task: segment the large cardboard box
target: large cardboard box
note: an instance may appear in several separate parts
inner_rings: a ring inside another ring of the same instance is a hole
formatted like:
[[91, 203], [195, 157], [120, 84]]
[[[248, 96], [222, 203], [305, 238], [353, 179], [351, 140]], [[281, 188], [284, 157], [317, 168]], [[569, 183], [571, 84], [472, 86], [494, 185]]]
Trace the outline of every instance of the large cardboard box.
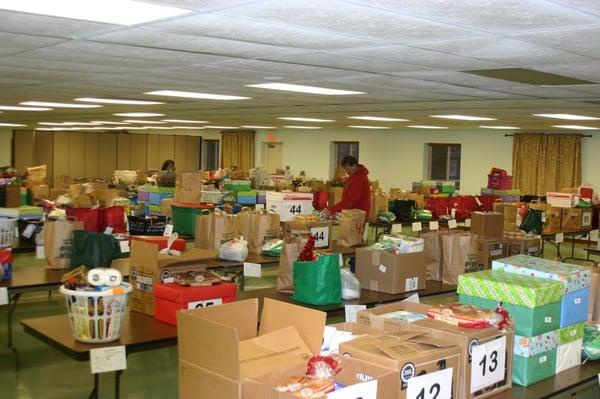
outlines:
[[177, 312], [179, 361], [179, 399], [197, 399], [202, 392], [202, 398], [239, 399], [242, 395], [245, 379], [256, 377], [284, 368], [301, 364], [305, 367], [308, 359], [319, 351], [323, 337], [326, 313], [265, 298], [259, 325], [259, 315], [258, 298], [218, 306]]
[[504, 222], [504, 230], [513, 231], [518, 230], [520, 223], [519, 212], [517, 205], [513, 204], [501, 203], [495, 203], [493, 207], [494, 211], [502, 214]]
[[129, 296], [129, 306], [131, 310], [154, 316], [154, 299], [153, 284], [161, 282], [166, 282], [174, 273], [195, 270], [201, 270], [205, 269], [207, 260], [213, 259], [217, 256], [213, 251], [209, 251], [198, 249], [192, 249], [186, 252], [181, 257], [168, 256], [159, 254], [159, 245], [153, 243], [136, 240], [131, 240], [130, 269], [130, 282], [132, 283], [133, 289]]
[[509, 239], [509, 256], [523, 254], [536, 257], [540, 257], [541, 245], [541, 240], [538, 238], [530, 238], [528, 239]]
[[492, 240], [484, 239], [480, 239], [478, 242], [478, 258], [479, 264], [485, 269], [490, 269], [493, 261], [497, 259], [504, 258], [508, 256], [508, 252], [509, 248], [508, 240], [504, 239], [496, 239]]
[[[427, 331], [436, 339], [443, 340], [461, 347], [461, 367], [464, 371], [459, 377], [459, 397], [464, 399], [483, 398], [494, 395], [500, 392], [511, 388], [512, 360], [512, 354], [514, 331], [510, 328], [500, 331], [494, 327], [473, 329], [458, 327], [441, 321], [430, 319], [419, 320], [412, 323], [384, 316], [390, 313], [406, 311], [408, 312], [426, 314], [432, 306], [404, 301], [365, 310], [358, 313], [357, 318], [357, 324], [367, 327], [381, 329], [388, 332], [398, 332], [408, 330]], [[476, 347], [501, 338], [505, 336], [505, 370], [503, 380], [477, 391], [471, 393], [472, 350]]]
[[588, 229], [591, 229], [592, 223], [592, 209], [574, 208], [562, 208], [562, 230], [567, 232], [570, 231], [576, 231]]
[[403, 254], [396, 254], [385, 251], [375, 251], [368, 248], [358, 248], [356, 251], [356, 275], [364, 289], [392, 294], [396, 294], [418, 290], [426, 288], [426, 256], [424, 252], [420, 252]]
[[[340, 372], [335, 377], [335, 382], [345, 387], [335, 391], [341, 395], [344, 392], [348, 392], [348, 398], [354, 398], [349, 391], [353, 386], [373, 380], [377, 380], [377, 390], [376, 397], [379, 399], [397, 399], [399, 394], [399, 374], [396, 370], [380, 366], [360, 359], [348, 358]], [[306, 367], [303, 363], [298, 365], [276, 370], [261, 376], [247, 380], [244, 384], [244, 395], [245, 399], [298, 399], [298, 393], [294, 394], [286, 392], [280, 392], [275, 388], [285, 382], [287, 377], [298, 376], [303, 376], [306, 372]], [[312, 398], [320, 398], [325, 399], [328, 394], [324, 394], [317, 396], [309, 396]]]
[[0, 185], [0, 207], [11, 208], [15, 208], [20, 206], [20, 194], [21, 190], [20, 186], [16, 185]]
[[551, 206], [545, 203], [530, 203], [529, 207], [530, 209], [539, 210], [543, 212], [542, 219], [544, 223], [542, 233], [547, 234], [560, 232], [562, 225], [562, 215], [561, 208]]
[[471, 217], [471, 232], [480, 238], [485, 239], [497, 239], [502, 238], [504, 227], [504, 215], [496, 212], [472, 212]]
[[459, 390], [459, 378], [463, 373], [461, 355], [461, 348], [445, 340], [435, 339], [430, 333], [423, 331], [404, 331], [375, 336], [367, 335], [340, 344], [340, 352], [355, 358], [363, 360], [400, 371], [400, 388], [399, 399], [405, 399], [407, 395], [408, 381], [413, 377], [446, 369], [452, 368], [452, 397], [458, 398]]

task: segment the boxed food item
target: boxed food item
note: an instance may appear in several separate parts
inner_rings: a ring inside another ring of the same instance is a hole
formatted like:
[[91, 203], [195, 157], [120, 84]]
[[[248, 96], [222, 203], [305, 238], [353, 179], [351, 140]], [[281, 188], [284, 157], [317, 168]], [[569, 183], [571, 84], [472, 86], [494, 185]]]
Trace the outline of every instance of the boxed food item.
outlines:
[[381, 237], [380, 242], [383, 246], [387, 245], [391, 246], [396, 253], [408, 253], [423, 252], [425, 247], [425, 243], [424, 239], [410, 236], [406, 236], [399, 234], [385, 234]]
[[279, 214], [282, 222], [288, 222], [292, 220], [297, 216], [302, 215], [310, 215], [313, 211], [313, 193], [281, 192], [266, 192], [266, 207], [267, 211]]
[[458, 398], [459, 390], [459, 380], [464, 371], [461, 358], [461, 348], [445, 340], [436, 339], [429, 333], [425, 331], [403, 331], [396, 333], [391, 333], [383, 335], [366, 335], [340, 344], [340, 352], [348, 355], [353, 358], [359, 359], [374, 363], [387, 368], [391, 368], [400, 372], [400, 393], [397, 397], [401, 399], [407, 398], [408, 383], [411, 378], [452, 368], [452, 397]]
[[555, 375], [558, 338], [556, 330], [536, 336], [523, 336], [515, 335], [513, 361], [513, 373], [512, 375], [513, 383], [523, 386], [527, 386]]
[[414, 291], [426, 288], [426, 256], [424, 252], [420, 252], [403, 254], [396, 254], [392, 252], [382, 251], [378, 251], [367, 248], [357, 248], [356, 253], [356, 275], [364, 289], [392, 294]]
[[510, 238], [509, 241], [509, 251], [508, 255], [511, 256], [521, 254], [523, 254], [535, 257], [539, 257], [541, 250], [541, 240], [538, 238]]
[[562, 231], [578, 231], [587, 229], [591, 229], [592, 223], [592, 209], [574, 208], [562, 208]]
[[472, 212], [471, 217], [471, 232], [480, 238], [487, 239], [497, 239], [502, 238], [504, 229], [504, 215], [496, 212]]
[[538, 278], [560, 282], [564, 288], [564, 296], [561, 303], [561, 315], [560, 328], [585, 321], [587, 317], [590, 290], [592, 279], [592, 272], [590, 268], [584, 266], [568, 264], [556, 261], [524, 255], [516, 255], [511, 257], [499, 260], [493, 262], [492, 267], [495, 270], [527, 276], [533, 276]]
[[[496, 327], [476, 328], [465, 328], [442, 321], [429, 318], [425, 315], [432, 310], [432, 306], [404, 301], [373, 308], [359, 312], [357, 318], [357, 323], [366, 327], [383, 329], [388, 332], [399, 332], [407, 330], [426, 331], [432, 334], [434, 338], [454, 344], [461, 348], [461, 367], [464, 372], [459, 377], [459, 398], [482, 398], [494, 395], [502, 391], [510, 389], [511, 385], [512, 350], [514, 333], [510, 327], [500, 331]], [[504, 365], [504, 369], [498, 372], [494, 379], [486, 381], [478, 376], [472, 379], [472, 373], [479, 373], [477, 362], [472, 362], [475, 348], [486, 344], [490, 347], [498, 345], [501, 353], [497, 354], [499, 362]], [[416, 317], [420, 315], [424, 317]]]
[[562, 208], [570, 208], [576, 206], [579, 201], [579, 196], [575, 194], [558, 192], [546, 192], [546, 198], [547, 202], [550, 206]]
[[159, 254], [159, 244], [136, 240], [132, 240], [131, 244], [130, 267], [130, 281], [133, 287], [133, 291], [129, 295], [129, 306], [131, 310], [154, 316], [154, 300], [153, 285], [159, 282], [163, 282], [177, 273], [206, 269], [206, 261], [216, 258], [216, 253], [212, 251], [208, 251], [195, 248], [185, 253], [179, 257]]
[[497, 239], [491, 240], [485, 239], [478, 240], [478, 252], [479, 264], [485, 269], [491, 268], [492, 262], [497, 259], [504, 258], [508, 255], [508, 240], [502, 239]]
[[558, 337], [558, 341], [556, 361], [556, 373], [564, 371], [577, 366], [581, 364], [583, 339], [584, 335], [585, 323], [579, 323], [568, 327], [562, 328], [557, 331]]
[[174, 325], [177, 325], [176, 316], [177, 311], [185, 309], [193, 309], [219, 305], [236, 301], [237, 284], [222, 282], [217, 282], [216, 284], [205, 286], [184, 286], [177, 283], [157, 283], [153, 285], [154, 293], [154, 316], [157, 320]]
[[240, 399], [244, 390], [244, 379], [258, 377], [276, 370], [301, 364], [306, 368], [306, 361], [321, 348], [326, 313], [265, 298], [259, 324], [259, 313], [258, 298], [205, 308], [177, 312], [179, 360], [179, 397], [183, 399], [195, 399], [201, 391], [203, 397], [231, 399]]

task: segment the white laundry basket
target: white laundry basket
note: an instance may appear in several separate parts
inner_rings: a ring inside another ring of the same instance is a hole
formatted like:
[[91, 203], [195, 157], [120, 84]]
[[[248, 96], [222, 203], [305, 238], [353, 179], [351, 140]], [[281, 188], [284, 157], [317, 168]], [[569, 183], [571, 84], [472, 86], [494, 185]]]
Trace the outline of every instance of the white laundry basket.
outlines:
[[0, 217], [0, 248], [8, 248], [12, 247], [12, 242], [15, 235], [15, 227], [17, 219], [15, 218]]
[[80, 291], [67, 289], [64, 285], [60, 287], [60, 292], [65, 295], [67, 308], [73, 335], [76, 340], [87, 343], [101, 343], [110, 342], [119, 339], [124, 323], [124, 318], [126, 313], [128, 293], [132, 291], [132, 284], [122, 283], [121, 286], [101, 291]]

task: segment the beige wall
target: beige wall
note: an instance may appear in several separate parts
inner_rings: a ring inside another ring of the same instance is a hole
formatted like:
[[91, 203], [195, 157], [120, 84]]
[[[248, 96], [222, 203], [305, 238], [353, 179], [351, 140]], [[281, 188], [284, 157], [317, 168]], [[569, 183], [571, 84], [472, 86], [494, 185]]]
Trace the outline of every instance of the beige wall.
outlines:
[[0, 129], [0, 166], [12, 165], [11, 164], [12, 143], [13, 133], [12, 129]]

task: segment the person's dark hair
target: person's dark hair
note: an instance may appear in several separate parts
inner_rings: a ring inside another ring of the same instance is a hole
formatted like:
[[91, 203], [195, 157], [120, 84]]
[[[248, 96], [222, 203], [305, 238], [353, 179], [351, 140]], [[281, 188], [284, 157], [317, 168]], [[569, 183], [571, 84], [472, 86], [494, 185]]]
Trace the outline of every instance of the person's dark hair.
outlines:
[[342, 159], [341, 164], [342, 167], [349, 167], [358, 165], [358, 161], [355, 157], [351, 156], [347, 156]]
[[171, 164], [174, 168], [175, 164], [175, 162], [173, 160], [167, 159], [169, 160], [165, 160], [162, 165], [161, 170], [164, 171], [168, 170], [168, 169]]

